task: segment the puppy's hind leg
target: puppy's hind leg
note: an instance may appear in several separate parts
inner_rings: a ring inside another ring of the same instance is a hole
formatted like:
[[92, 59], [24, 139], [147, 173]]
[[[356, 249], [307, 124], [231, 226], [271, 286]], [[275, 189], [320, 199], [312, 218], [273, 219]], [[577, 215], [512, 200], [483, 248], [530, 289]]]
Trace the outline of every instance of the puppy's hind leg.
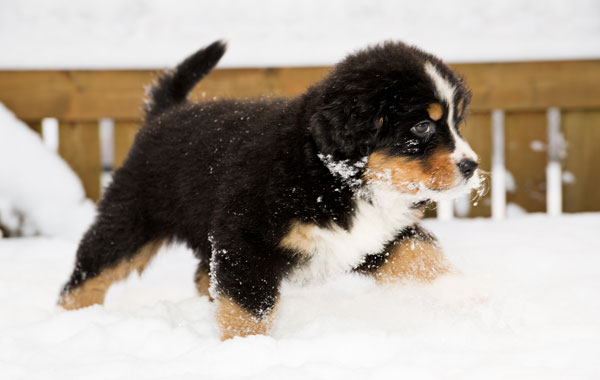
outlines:
[[68, 282], [64, 286], [59, 299], [59, 305], [66, 309], [76, 309], [96, 304], [103, 304], [106, 293], [112, 283], [123, 280], [135, 269], [140, 274], [155, 255], [163, 243], [163, 238], [146, 232], [127, 214], [128, 210], [119, 214], [101, 213], [96, 221], [84, 236], [77, 250], [75, 267]]

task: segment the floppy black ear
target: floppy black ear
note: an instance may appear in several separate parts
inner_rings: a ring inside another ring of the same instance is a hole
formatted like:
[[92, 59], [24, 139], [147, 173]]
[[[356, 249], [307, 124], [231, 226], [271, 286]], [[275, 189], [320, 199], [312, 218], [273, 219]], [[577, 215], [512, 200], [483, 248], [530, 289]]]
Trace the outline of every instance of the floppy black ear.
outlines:
[[375, 136], [378, 129], [379, 115], [366, 104], [361, 104], [359, 99], [343, 95], [339, 95], [334, 98], [326, 99], [315, 107], [310, 118], [310, 130], [321, 154], [331, 155], [335, 159], [360, 159], [368, 155], [375, 142]]

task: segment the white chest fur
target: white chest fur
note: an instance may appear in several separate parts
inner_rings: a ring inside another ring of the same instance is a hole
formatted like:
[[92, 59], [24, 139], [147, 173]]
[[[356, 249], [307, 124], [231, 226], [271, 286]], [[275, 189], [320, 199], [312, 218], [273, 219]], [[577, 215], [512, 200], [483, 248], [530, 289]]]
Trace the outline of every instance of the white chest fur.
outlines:
[[300, 266], [291, 276], [291, 280], [303, 282], [349, 271], [363, 262], [366, 255], [378, 253], [382, 251], [386, 244], [393, 240], [400, 230], [417, 222], [416, 212], [410, 208], [411, 201], [397, 195], [397, 193], [379, 190], [373, 193], [372, 202], [361, 199], [357, 200], [355, 213], [351, 229], [347, 231], [336, 225], [326, 228], [310, 225], [297, 225], [290, 234], [282, 241], [282, 245], [300, 252], [308, 260], [305, 264]]

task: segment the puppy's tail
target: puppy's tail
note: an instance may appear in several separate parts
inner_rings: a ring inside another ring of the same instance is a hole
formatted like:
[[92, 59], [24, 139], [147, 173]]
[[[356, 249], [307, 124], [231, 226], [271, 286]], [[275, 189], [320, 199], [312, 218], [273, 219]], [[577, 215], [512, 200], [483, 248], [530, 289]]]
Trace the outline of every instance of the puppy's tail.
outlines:
[[170, 108], [185, 101], [188, 94], [194, 86], [214, 68], [224, 54], [226, 49], [225, 41], [219, 40], [199, 50], [179, 64], [173, 71], [166, 73], [159, 78], [156, 84], [151, 87], [149, 91], [149, 100], [145, 108], [146, 116], [146, 120], [149, 120]]

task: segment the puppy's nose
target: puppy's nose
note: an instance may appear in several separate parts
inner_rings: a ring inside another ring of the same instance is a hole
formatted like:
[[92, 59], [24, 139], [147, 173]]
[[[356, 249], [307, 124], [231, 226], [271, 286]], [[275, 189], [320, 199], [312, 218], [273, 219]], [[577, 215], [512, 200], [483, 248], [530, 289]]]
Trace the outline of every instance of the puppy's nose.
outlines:
[[464, 159], [458, 163], [458, 168], [459, 166], [460, 171], [465, 178], [465, 179], [469, 179], [474, 173], [474, 172], [478, 166], [478, 163], [472, 160], [468, 159]]

